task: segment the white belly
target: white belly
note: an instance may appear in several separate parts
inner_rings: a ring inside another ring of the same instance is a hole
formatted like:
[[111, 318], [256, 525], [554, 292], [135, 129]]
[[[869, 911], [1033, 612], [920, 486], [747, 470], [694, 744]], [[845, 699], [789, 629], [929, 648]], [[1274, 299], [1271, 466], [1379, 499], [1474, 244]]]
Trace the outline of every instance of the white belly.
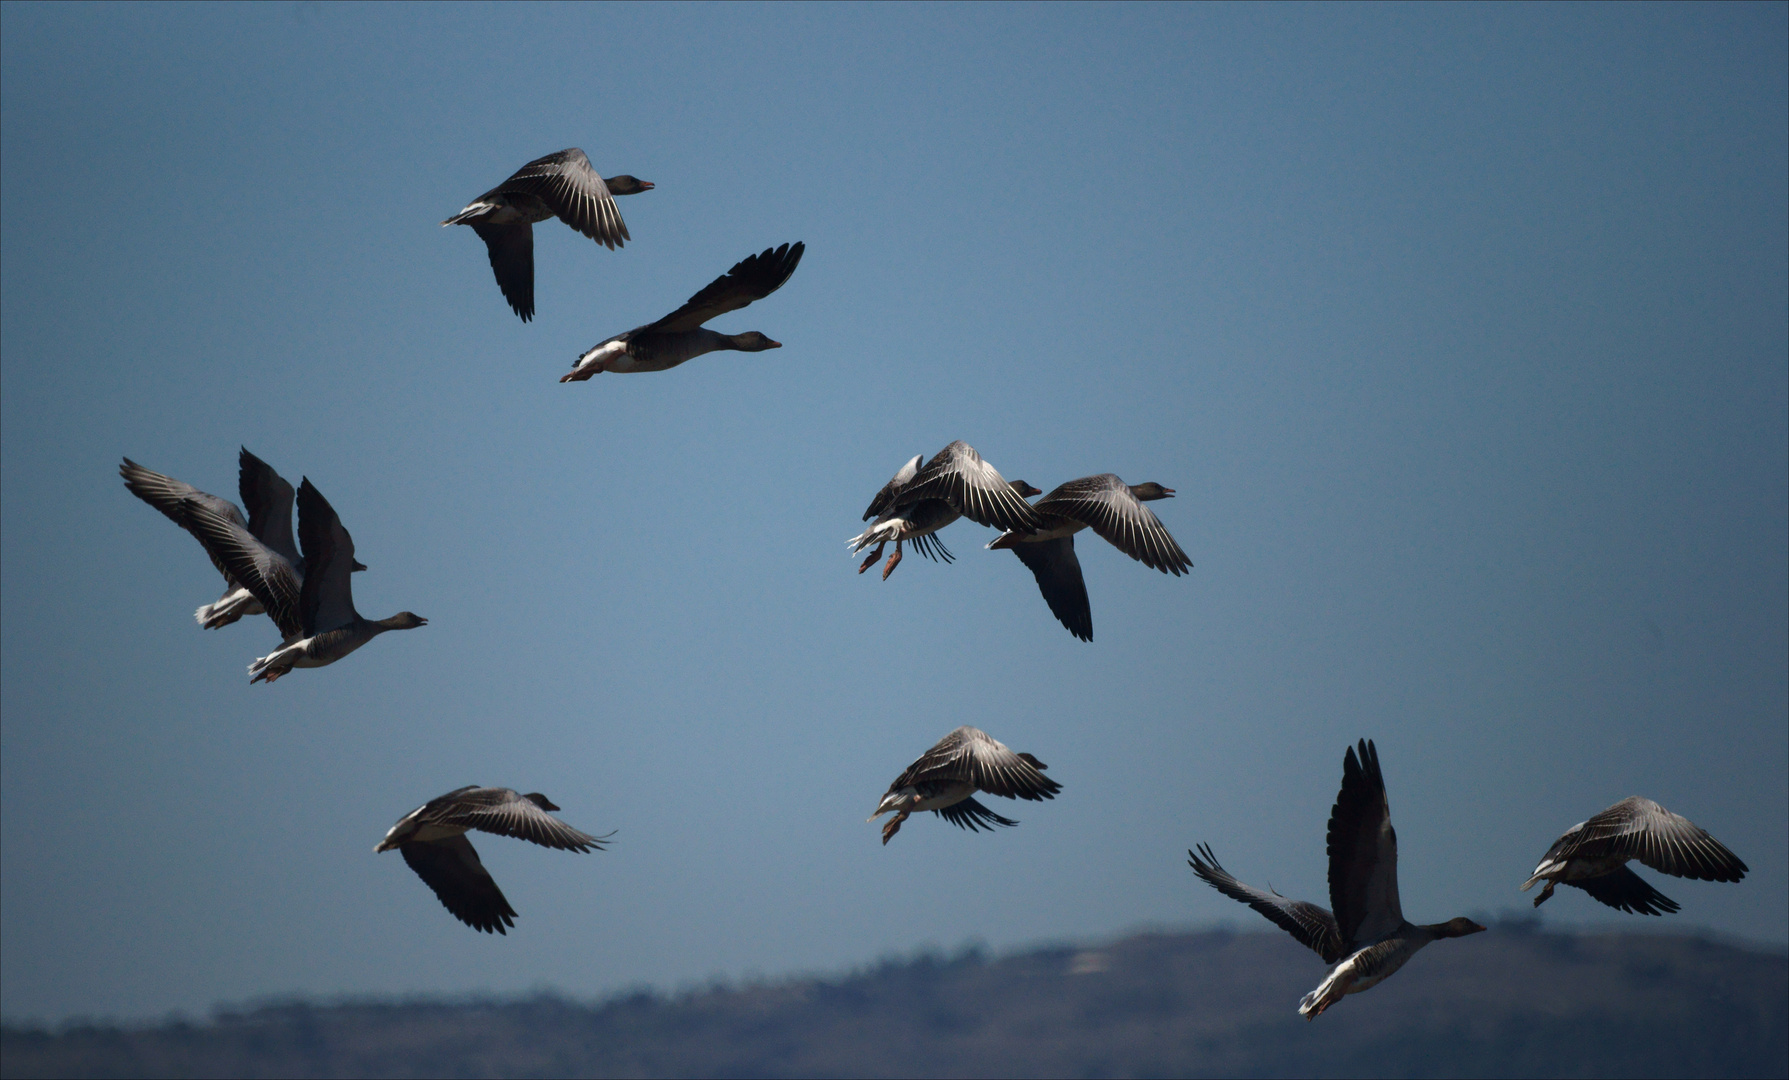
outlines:
[[464, 826], [454, 826], [429, 823], [420, 826], [408, 840], [423, 842], [430, 842], [464, 834], [469, 830]]
[[911, 808], [915, 812], [945, 808], [956, 804], [970, 797], [976, 790], [973, 784], [966, 781], [947, 781], [927, 786], [935, 788], [931, 793], [919, 797]]
[[1576, 857], [1568, 860], [1560, 868], [1559, 881], [1577, 881], [1600, 876], [1621, 868], [1630, 860], [1624, 856], [1607, 856], [1600, 858], [1592, 858]]
[[[1034, 542], [1050, 540], [1074, 535], [1087, 527], [1084, 523], [1077, 520], [1063, 518], [1056, 519], [1050, 526], [1031, 535], [1020, 538], [1021, 542]], [[1046, 516], [1046, 521], [1051, 520]]]
[[598, 345], [581, 354], [574, 368], [574, 376], [589, 377], [602, 371], [624, 371], [633, 369], [620, 366], [628, 361], [625, 341], [609, 341]]

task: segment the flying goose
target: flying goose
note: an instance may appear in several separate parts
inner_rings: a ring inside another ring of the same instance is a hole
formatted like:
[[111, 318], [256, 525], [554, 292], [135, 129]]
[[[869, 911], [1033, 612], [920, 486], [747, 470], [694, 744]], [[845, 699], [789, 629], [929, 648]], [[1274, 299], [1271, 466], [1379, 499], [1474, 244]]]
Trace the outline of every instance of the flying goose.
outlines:
[[353, 541], [329, 503], [306, 478], [298, 491], [299, 531], [305, 555], [303, 574], [205, 503], [188, 499], [184, 505], [185, 520], [235, 578], [253, 593], [283, 633], [283, 647], [249, 665], [251, 682], [275, 681], [295, 667], [321, 667], [337, 661], [385, 631], [426, 626], [427, 620], [407, 611], [376, 621], [360, 617], [352, 602], [350, 572], [355, 563]]
[[1249, 905], [1334, 966], [1322, 983], [1300, 1001], [1299, 1013], [1310, 1021], [1346, 995], [1365, 991], [1390, 976], [1423, 947], [1438, 939], [1466, 936], [1487, 929], [1461, 916], [1445, 923], [1417, 925], [1404, 920], [1398, 894], [1396, 844], [1376, 748], [1368, 739], [1346, 752], [1342, 786], [1329, 819], [1327, 843], [1332, 913], [1318, 906], [1244, 885], [1221, 867], [1207, 845], [1189, 854], [1189, 864], [1197, 875], [1225, 895]]
[[978, 728], [963, 726], [952, 731], [915, 762], [892, 783], [868, 822], [890, 811], [897, 814], [883, 828], [882, 839], [885, 846], [912, 813], [930, 810], [964, 830], [992, 829], [994, 825], [1013, 826], [1019, 823], [993, 812], [971, 797], [976, 792], [1035, 801], [1054, 798], [1062, 785], [1042, 775], [1047, 766], [1029, 753], [1016, 754]]
[[1116, 475], [1103, 474], [1066, 482], [1032, 505], [1044, 524], [1033, 534], [1007, 531], [988, 544], [989, 549], [1010, 549], [1032, 573], [1053, 614], [1077, 639], [1092, 641], [1091, 610], [1082, 573], [1074, 548], [1073, 534], [1089, 527], [1115, 547], [1149, 567], [1178, 576], [1193, 565], [1145, 502], [1174, 497], [1175, 491], [1154, 482], [1128, 486]]
[[703, 354], [719, 350], [758, 352], [782, 347], [779, 343], [756, 331], [728, 335], [704, 328], [703, 324], [727, 312], [741, 309], [779, 289], [791, 276], [806, 250], [803, 242], [782, 245], [745, 258], [693, 296], [682, 307], [654, 322], [611, 337], [583, 352], [560, 382], [585, 381], [604, 371], [623, 373], [667, 370]]
[[[246, 520], [240, 508], [225, 499], [201, 491], [185, 483], [146, 468], [125, 457], [119, 469], [127, 488], [205, 544], [205, 538], [187, 525], [182, 504], [189, 500], [202, 504], [296, 567], [301, 566], [291, 527], [294, 490], [274, 469], [242, 447], [239, 456], [239, 494], [248, 511]], [[264, 614], [264, 607], [233, 577], [219, 556], [207, 548], [207, 553], [226, 581], [226, 590], [219, 600], [196, 609], [195, 618], [206, 630], [233, 624], [245, 615]], [[355, 562], [354, 570], [366, 569]]]
[[1040, 492], [1023, 481], [1006, 481], [993, 466], [984, 461], [974, 449], [960, 440], [952, 442], [921, 468], [919, 455], [907, 462], [879, 492], [863, 515], [863, 520], [876, 519], [870, 528], [846, 542], [854, 554], [873, 544], [876, 548], [859, 566], [860, 575], [876, 562], [889, 540], [897, 546], [882, 572], [885, 581], [902, 559], [902, 543], [910, 541], [928, 558], [934, 557], [926, 546], [935, 545], [946, 563], [953, 559], [932, 534], [962, 517], [990, 527], [1026, 533], [1040, 527], [1041, 520], [1024, 498]]
[[1663, 895], [1625, 865], [1634, 859], [1657, 871], [1678, 877], [1719, 882], [1738, 882], [1749, 868], [1732, 852], [1691, 821], [1646, 798], [1635, 796], [1621, 801], [1568, 830], [1548, 850], [1530, 878], [1520, 886], [1524, 892], [1543, 879], [1547, 882], [1533, 903], [1537, 907], [1548, 899], [1559, 883], [1582, 889], [1597, 901], [1625, 912], [1654, 915], [1678, 912], [1681, 906]]
[[398, 848], [407, 863], [457, 919], [479, 931], [506, 934], [506, 927], [513, 927], [516, 914], [488, 872], [465, 835], [469, 828], [526, 840], [545, 847], [582, 853], [603, 849], [606, 837], [592, 837], [547, 814], [560, 809], [540, 793], [520, 794], [511, 789], [469, 785], [433, 799], [400, 819], [374, 849], [375, 854]]
[[556, 216], [577, 231], [613, 250], [631, 239], [611, 197], [650, 191], [654, 185], [629, 175], [613, 176], [605, 183], [581, 149], [571, 148], [530, 161], [498, 186], [485, 193], [441, 225], [470, 225], [487, 246], [491, 267], [506, 300], [523, 322], [534, 316], [533, 224]]

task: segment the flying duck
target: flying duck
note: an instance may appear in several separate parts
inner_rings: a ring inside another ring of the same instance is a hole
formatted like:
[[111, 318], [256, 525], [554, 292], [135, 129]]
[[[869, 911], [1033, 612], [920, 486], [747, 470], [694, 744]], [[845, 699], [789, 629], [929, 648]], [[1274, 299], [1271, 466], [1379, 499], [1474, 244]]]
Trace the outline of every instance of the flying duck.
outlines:
[[1738, 882], [1749, 868], [1732, 852], [1691, 821], [1646, 798], [1635, 796], [1621, 801], [1568, 830], [1550, 848], [1521, 889], [1526, 891], [1543, 878], [1546, 884], [1533, 903], [1537, 907], [1548, 899], [1559, 883], [1582, 889], [1597, 901], [1625, 912], [1656, 915], [1678, 912], [1680, 905], [1663, 895], [1625, 865], [1634, 859], [1657, 871], [1678, 877], [1719, 882]]
[[581, 354], [560, 382], [585, 381], [604, 371], [623, 373], [667, 370], [703, 354], [719, 350], [758, 352], [782, 347], [780, 343], [757, 331], [728, 335], [704, 328], [703, 324], [727, 312], [741, 309], [779, 289], [792, 276], [806, 248], [803, 242], [782, 245], [745, 258], [690, 298], [682, 307], [660, 319], [606, 339]]
[[650, 191], [655, 185], [625, 174], [603, 181], [581, 149], [571, 148], [529, 162], [498, 186], [485, 193], [441, 225], [470, 225], [487, 246], [491, 267], [506, 300], [522, 321], [530, 321], [534, 314], [533, 224], [556, 216], [578, 232], [614, 250], [631, 237], [611, 197]]
[[[125, 457], [119, 469], [127, 488], [205, 544], [205, 538], [187, 525], [182, 504], [189, 500], [208, 506], [213, 514], [237, 527], [302, 573], [302, 566], [293, 537], [291, 518], [294, 495], [291, 485], [263, 461], [242, 447], [239, 456], [239, 494], [248, 511], [246, 519], [241, 509], [225, 499], [204, 492], [168, 476], [150, 470]], [[207, 553], [226, 581], [225, 591], [219, 600], [196, 609], [195, 619], [208, 630], [232, 624], [244, 616], [265, 613], [262, 604], [230, 574], [220, 557], [207, 546]], [[365, 566], [355, 562], [354, 570], [364, 570]]]
[[432, 800], [401, 818], [374, 849], [376, 854], [397, 848], [407, 863], [457, 919], [479, 931], [506, 934], [516, 915], [464, 834], [471, 829], [527, 840], [545, 847], [582, 853], [603, 849], [606, 837], [592, 837], [547, 814], [560, 809], [540, 793], [520, 794], [511, 789], [471, 786], [462, 787]]
[[988, 544], [989, 549], [1010, 549], [1032, 573], [1053, 614], [1077, 639], [1092, 641], [1091, 610], [1081, 569], [1074, 547], [1073, 534], [1089, 527], [1115, 547], [1149, 567], [1179, 576], [1193, 565], [1155, 515], [1142, 503], [1174, 497], [1174, 490], [1153, 482], [1128, 486], [1116, 475], [1102, 474], [1066, 482], [1032, 505], [1043, 523], [1035, 533], [1006, 532]]
[[1398, 895], [1396, 843], [1376, 748], [1368, 739], [1346, 752], [1342, 786], [1329, 820], [1327, 841], [1331, 901], [1335, 914], [1309, 902], [1291, 900], [1271, 890], [1264, 891], [1242, 884], [1221, 867], [1207, 845], [1189, 853], [1189, 864], [1199, 877], [1225, 895], [1250, 906], [1334, 965], [1320, 985], [1301, 1000], [1298, 1012], [1310, 1021], [1346, 995], [1365, 991], [1390, 976], [1426, 945], [1438, 939], [1466, 936], [1487, 929], [1463, 916], [1444, 923], [1419, 925], [1404, 920]]
[[885, 846], [912, 813], [930, 810], [964, 830], [992, 830], [994, 825], [1013, 826], [1019, 823], [992, 812], [972, 797], [976, 792], [1035, 801], [1053, 799], [1062, 785], [1042, 775], [1047, 766], [1029, 753], [1015, 753], [976, 727], [963, 726], [952, 731], [894, 780], [868, 821], [890, 812], [897, 814], [883, 827], [882, 840]]
[[183, 505], [185, 521], [232, 574], [253, 594], [282, 631], [283, 647], [249, 665], [251, 682], [275, 681], [295, 667], [321, 667], [337, 661], [385, 631], [426, 626], [427, 620], [408, 611], [380, 620], [368, 620], [359, 615], [352, 600], [350, 573], [355, 563], [353, 541], [329, 503], [306, 478], [297, 493], [300, 538], [305, 554], [303, 573], [205, 503], [189, 499]]
[[911, 541], [927, 558], [936, 558], [927, 546], [935, 546], [946, 563], [953, 559], [932, 534], [964, 516], [979, 524], [1025, 534], [1041, 526], [1041, 520], [1024, 498], [1040, 492], [1023, 481], [1006, 481], [992, 465], [984, 461], [975, 450], [960, 440], [952, 442], [921, 468], [919, 455], [907, 462], [879, 492], [864, 513], [863, 520], [876, 519], [870, 528], [847, 541], [853, 554], [875, 544], [875, 548], [858, 567], [860, 575], [876, 562], [889, 540], [897, 545], [882, 573], [885, 581], [902, 559], [902, 544]]

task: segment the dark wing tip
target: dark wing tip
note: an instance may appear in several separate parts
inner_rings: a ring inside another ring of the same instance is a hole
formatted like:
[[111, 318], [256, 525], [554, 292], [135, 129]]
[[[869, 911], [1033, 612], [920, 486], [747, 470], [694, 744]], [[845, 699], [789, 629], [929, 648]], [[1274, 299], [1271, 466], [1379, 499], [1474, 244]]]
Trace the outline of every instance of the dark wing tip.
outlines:
[[743, 278], [749, 275], [758, 279], [753, 284], [753, 291], [759, 300], [781, 288], [793, 274], [803, 255], [806, 246], [801, 242], [796, 242], [766, 249], [757, 255], [748, 257], [735, 267], [733, 272]]
[[1655, 916], [1678, 913], [1682, 906], [1660, 892], [1628, 867], [1624, 865], [1609, 873], [1589, 878], [1561, 882], [1579, 888], [1604, 905], [1627, 913]]
[[1217, 887], [1219, 879], [1227, 876], [1227, 872], [1222, 867], [1207, 843], [1201, 842], [1193, 849], [1188, 850], [1188, 864], [1198, 876], [1208, 884]]

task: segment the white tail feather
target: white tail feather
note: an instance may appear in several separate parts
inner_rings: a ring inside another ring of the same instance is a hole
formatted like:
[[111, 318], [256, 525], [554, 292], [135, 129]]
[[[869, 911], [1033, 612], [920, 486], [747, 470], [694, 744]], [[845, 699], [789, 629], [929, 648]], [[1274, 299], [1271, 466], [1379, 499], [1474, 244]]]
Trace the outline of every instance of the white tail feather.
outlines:
[[205, 629], [213, 629], [232, 624], [246, 615], [263, 613], [265, 608], [245, 589], [238, 587], [215, 602], [202, 606], [195, 611], [195, 618]]
[[[292, 665], [289, 661], [297, 659], [302, 651], [296, 647], [289, 645], [281, 648], [270, 654], [256, 659], [248, 668], [252, 683], [271, 673], [274, 679], [290, 670]], [[296, 645], [303, 645], [302, 641]]]
[[496, 208], [495, 204], [480, 201], [472, 203], [457, 214], [441, 223], [445, 226], [463, 224], [469, 220], [480, 217]]
[[1308, 993], [1301, 999], [1298, 1011], [1307, 1021], [1314, 1020], [1316, 1016], [1345, 996], [1355, 980], [1352, 958], [1336, 966], [1316, 989]]
[[893, 521], [877, 524], [845, 542], [853, 553], [860, 551], [873, 544], [897, 539], [900, 528], [900, 523]]
[[1566, 868], [1566, 864], [1561, 860], [1547, 859], [1537, 866], [1532, 876], [1520, 887], [1520, 891], [1527, 891], [1538, 881], [1547, 876], [1561, 872]]

